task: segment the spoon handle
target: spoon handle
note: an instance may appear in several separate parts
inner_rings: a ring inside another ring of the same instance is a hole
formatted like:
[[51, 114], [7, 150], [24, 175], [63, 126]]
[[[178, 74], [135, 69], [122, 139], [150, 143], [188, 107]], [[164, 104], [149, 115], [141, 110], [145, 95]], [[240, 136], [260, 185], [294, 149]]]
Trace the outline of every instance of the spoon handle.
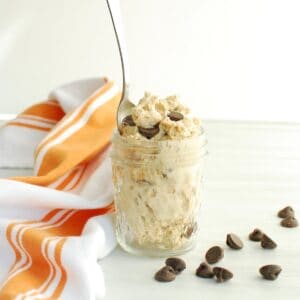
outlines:
[[106, 0], [113, 26], [120, 56], [121, 61], [122, 73], [122, 96], [121, 100], [122, 102], [128, 95], [129, 79], [130, 78], [129, 73], [129, 68], [127, 48], [126, 46], [124, 28], [122, 20], [122, 17], [119, 0]]

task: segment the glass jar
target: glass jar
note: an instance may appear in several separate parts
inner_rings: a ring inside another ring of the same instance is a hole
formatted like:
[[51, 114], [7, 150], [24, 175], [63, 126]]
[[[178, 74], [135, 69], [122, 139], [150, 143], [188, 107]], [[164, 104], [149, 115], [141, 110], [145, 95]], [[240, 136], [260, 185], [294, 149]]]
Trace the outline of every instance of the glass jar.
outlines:
[[193, 248], [197, 239], [198, 227], [198, 216], [201, 197], [201, 190], [204, 158], [206, 153], [206, 138], [204, 132], [200, 136], [179, 140], [143, 141], [130, 138], [125, 138], [116, 133], [113, 138], [113, 144], [111, 156], [112, 160], [113, 181], [115, 190], [116, 224], [116, 234], [118, 242], [125, 251], [136, 254], [155, 256], [168, 256], [181, 254]]

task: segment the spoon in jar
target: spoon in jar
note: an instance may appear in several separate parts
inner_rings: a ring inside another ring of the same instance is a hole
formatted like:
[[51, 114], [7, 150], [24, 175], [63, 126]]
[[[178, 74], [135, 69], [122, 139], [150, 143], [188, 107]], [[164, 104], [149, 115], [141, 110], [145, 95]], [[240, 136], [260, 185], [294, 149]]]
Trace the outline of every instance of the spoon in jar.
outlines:
[[121, 133], [121, 124], [123, 119], [127, 116], [131, 116], [132, 109], [135, 105], [129, 100], [129, 77], [128, 58], [127, 49], [125, 39], [124, 29], [123, 26], [119, 0], [106, 0], [110, 15], [114, 30], [115, 35], [117, 42], [119, 53], [121, 61], [122, 73], [122, 93], [117, 112], [117, 126], [120, 133]]

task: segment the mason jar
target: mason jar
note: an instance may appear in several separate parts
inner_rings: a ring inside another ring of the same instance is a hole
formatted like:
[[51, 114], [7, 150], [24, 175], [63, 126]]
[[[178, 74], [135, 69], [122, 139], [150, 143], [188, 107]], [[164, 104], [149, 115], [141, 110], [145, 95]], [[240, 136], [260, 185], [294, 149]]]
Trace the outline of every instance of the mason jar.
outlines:
[[199, 228], [198, 223], [199, 209], [202, 198], [202, 191], [201, 191], [204, 161], [206, 153], [206, 138], [203, 130], [199, 136], [180, 140], [140, 140], [122, 137], [118, 132], [114, 134], [111, 157], [112, 161], [113, 181], [115, 192], [114, 196], [116, 212], [116, 234], [119, 244], [125, 251], [135, 254], [154, 256], [168, 256], [181, 254], [193, 248], [196, 242]]

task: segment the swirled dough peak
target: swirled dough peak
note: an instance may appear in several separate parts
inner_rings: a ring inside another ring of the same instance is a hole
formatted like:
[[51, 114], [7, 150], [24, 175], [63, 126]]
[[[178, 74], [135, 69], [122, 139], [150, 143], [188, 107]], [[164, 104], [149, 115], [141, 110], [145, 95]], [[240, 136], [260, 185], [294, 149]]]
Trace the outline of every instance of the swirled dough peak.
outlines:
[[146, 92], [143, 98], [139, 101], [138, 105], [133, 108], [131, 117], [133, 121], [130, 125], [124, 121], [121, 126], [121, 132], [124, 137], [139, 139], [146, 139], [161, 140], [174, 139], [178, 140], [199, 135], [201, 131], [201, 120], [192, 116], [190, 111], [187, 107], [180, 103], [177, 96], [170, 96], [165, 98], [161, 98]]

